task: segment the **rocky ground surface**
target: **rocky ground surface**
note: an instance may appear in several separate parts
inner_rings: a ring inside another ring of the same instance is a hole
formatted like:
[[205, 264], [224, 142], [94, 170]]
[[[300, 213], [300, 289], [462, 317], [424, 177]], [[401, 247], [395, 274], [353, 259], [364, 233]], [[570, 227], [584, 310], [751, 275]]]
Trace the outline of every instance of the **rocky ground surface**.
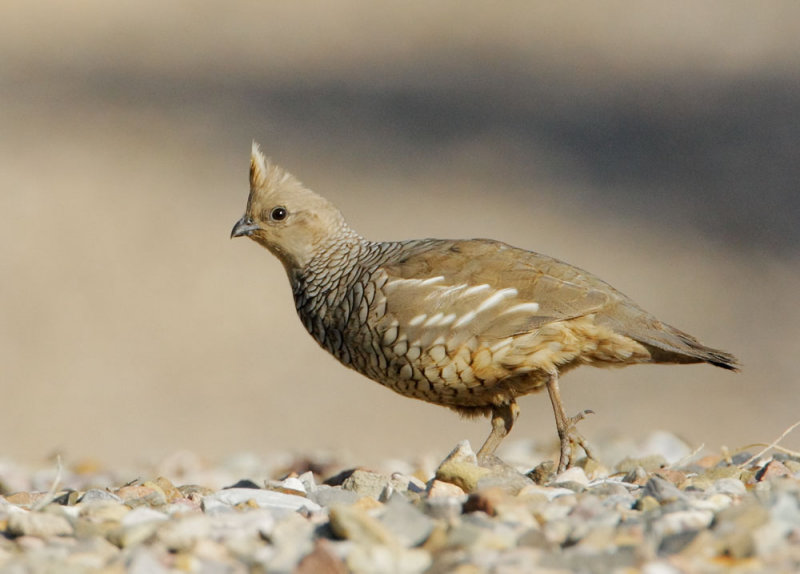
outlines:
[[587, 460], [557, 476], [543, 454], [527, 443], [510, 444], [500, 459], [479, 464], [468, 443], [459, 444], [444, 460], [388, 461], [376, 469], [347, 466], [329, 454], [256, 456], [243, 454], [213, 465], [190, 453], [178, 453], [149, 468], [135, 472], [111, 471], [87, 463], [35, 471], [0, 459], [0, 573], [168, 572], [237, 573], [444, 572], [471, 573], [560, 572], [669, 574], [687, 572], [800, 572], [800, 457], [777, 448], [734, 453], [694, 451], [674, 435], [655, 433], [642, 445], [614, 439], [596, 445], [602, 464]]

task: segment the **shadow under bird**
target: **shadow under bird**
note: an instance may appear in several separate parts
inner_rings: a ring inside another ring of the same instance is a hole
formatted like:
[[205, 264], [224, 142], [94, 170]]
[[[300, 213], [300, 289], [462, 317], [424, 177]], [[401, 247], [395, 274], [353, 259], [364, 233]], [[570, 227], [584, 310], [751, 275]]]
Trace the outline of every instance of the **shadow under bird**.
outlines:
[[576, 444], [592, 455], [575, 426], [590, 410], [568, 418], [561, 402], [558, 383], [560, 374], [581, 365], [612, 367], [644, 363], [708, 363], [728, 370], [739, 370], [735, 356], [706, 346], [692, 336], [658, 320], [622, 293], [590, 273], [556, 259], [488, 239], [456, 240], [427, 239], [389, 242], [369, 241], [350, 228], [335, 205], [303, 186], [294, 176], [266, 160], [254, 141], [250, 167], [250, 192], [244, 216], [233, 226], [231, 237], [247, 236], [272, 252], [282, 262], [291, 284], [298, 316], [314, 339], [344, 365], [401, 394], [450, 408], [465, 416], [490, 416], [492, 430], [478, 453], [479, 458], [491, 455], [510, 431], [518, 415], [517, 398], [546, 388], [552, 403], [561, 446], [559, 472], [570, 465]]

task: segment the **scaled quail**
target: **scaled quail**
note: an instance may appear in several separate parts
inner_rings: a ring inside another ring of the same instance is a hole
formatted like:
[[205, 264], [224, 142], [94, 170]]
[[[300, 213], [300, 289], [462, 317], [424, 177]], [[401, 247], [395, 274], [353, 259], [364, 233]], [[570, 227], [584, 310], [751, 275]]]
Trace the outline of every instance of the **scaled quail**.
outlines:
[[491, 416], [491, 432], [477, 454], [481, 458], [493, 454], [518, 417], [517, 397], [547, 388], [553, 407], [561, 446], [559, 472], [570, 465], [575, 444], [592, 454], [574, 426], [589, 410], [572, 417], [565, 416], [558, 388], [559, 375], [579, 365], [620, 366], [641, 363], [706, 363], [736, 371], [736, 357], [704, 345], [691, 336], [658, 320], [616, 289], [590, 273], [556, 259], [487, 239], [459, 240], [428, 239], [378, 243], [366, 239], [350, 228], [337, 208], [264, 157], [254, 141], [251, 155], [249, 196], [244, 216], [233, 226], [231, 237], [247, 236], [271, 251], [283, 264], [291, 284], [298, 315], [313, 338], [344, 365], [401, 394], [451, 408], [466, 416]]

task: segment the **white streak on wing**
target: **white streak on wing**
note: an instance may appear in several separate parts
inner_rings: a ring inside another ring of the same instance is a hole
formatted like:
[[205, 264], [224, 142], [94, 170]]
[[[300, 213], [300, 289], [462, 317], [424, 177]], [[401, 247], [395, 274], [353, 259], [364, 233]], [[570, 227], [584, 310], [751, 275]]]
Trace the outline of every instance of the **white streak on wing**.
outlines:
[[500, 303], [503, 299], [517, 295], [518, 291], [514, 288], [505, 288], [496, 292], [486, 299], [479, 305], [476, 311], [479, 313], [484, 311]]
[[440, 312], [432, 316], [426, 321], [425, 322], [423, 326], [426, 327], [430, 327], [435, 326], [444, 315]]
[[515, 305], [508, 309], [503, 312], [503, 314], [514, 313], [534, 313], [538, 312], [540, 307], [538, 303], [534, 302], [528, 302]]
[[409, 326], [416, 326], [422, 323], [427, 318], [427, 314], [421, 314], [412, 318], [409, 322]]
[[476, 311], [469, 311], [462, 316], [452, 327], [457, 328], [464, 326], [470, 322], [476, 317], [477, 313]]
[[458, 285], [445, 288], [436, 295], [442, 297], [446, 297], [450, 296], [459, 291], [466, 288], [468, 286], [465, 284]]
[[438, 276], [430, 278], [420, 281], [419, 284], [421, 286], [425, 286], [430, 285], [444, 281], [444, 277], [442, 276]]
[[490, 347], [490, 352], [495, 353], [501, 349], [510, 345], [513, 340], [513, 337], [509, 337], [502, 340]]
[[423, 281], [419, 279], [404, 279], [394, 279], [387, 282], [386, 287], [388, 288], [406, 286], [416, 286], [421, 285]]
[[454, 322], [457, 316], [455, 313], [450, 313], [442, 318], [442, 319], [438, 321], [437, 326], [446, 326]]
[[474, 286], [467, 289], [461, 296], [468, 296], [488, 290], [491, 287], [487, 284], [482, 284], [480, 285]]

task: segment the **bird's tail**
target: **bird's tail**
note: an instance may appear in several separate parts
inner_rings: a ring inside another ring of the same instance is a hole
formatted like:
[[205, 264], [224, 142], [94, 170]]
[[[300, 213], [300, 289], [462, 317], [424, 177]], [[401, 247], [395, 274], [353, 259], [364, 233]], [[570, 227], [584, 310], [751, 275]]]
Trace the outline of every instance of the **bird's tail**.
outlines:
[[[704, 345], [693, 336], [660, 321], [653, 316], [638, 309], [617, 309], [616, 312], [605, 317], [606, 321], [618, 332], [635, 340], [645, 346], [651, 354], [651, 360], [655, 363], [698, 363], [705, 362], [732, 371], [738, 371], [741, 367], [735, 355]], [[618, 316], [621, 314], [629, 316], [627, 318]]]

